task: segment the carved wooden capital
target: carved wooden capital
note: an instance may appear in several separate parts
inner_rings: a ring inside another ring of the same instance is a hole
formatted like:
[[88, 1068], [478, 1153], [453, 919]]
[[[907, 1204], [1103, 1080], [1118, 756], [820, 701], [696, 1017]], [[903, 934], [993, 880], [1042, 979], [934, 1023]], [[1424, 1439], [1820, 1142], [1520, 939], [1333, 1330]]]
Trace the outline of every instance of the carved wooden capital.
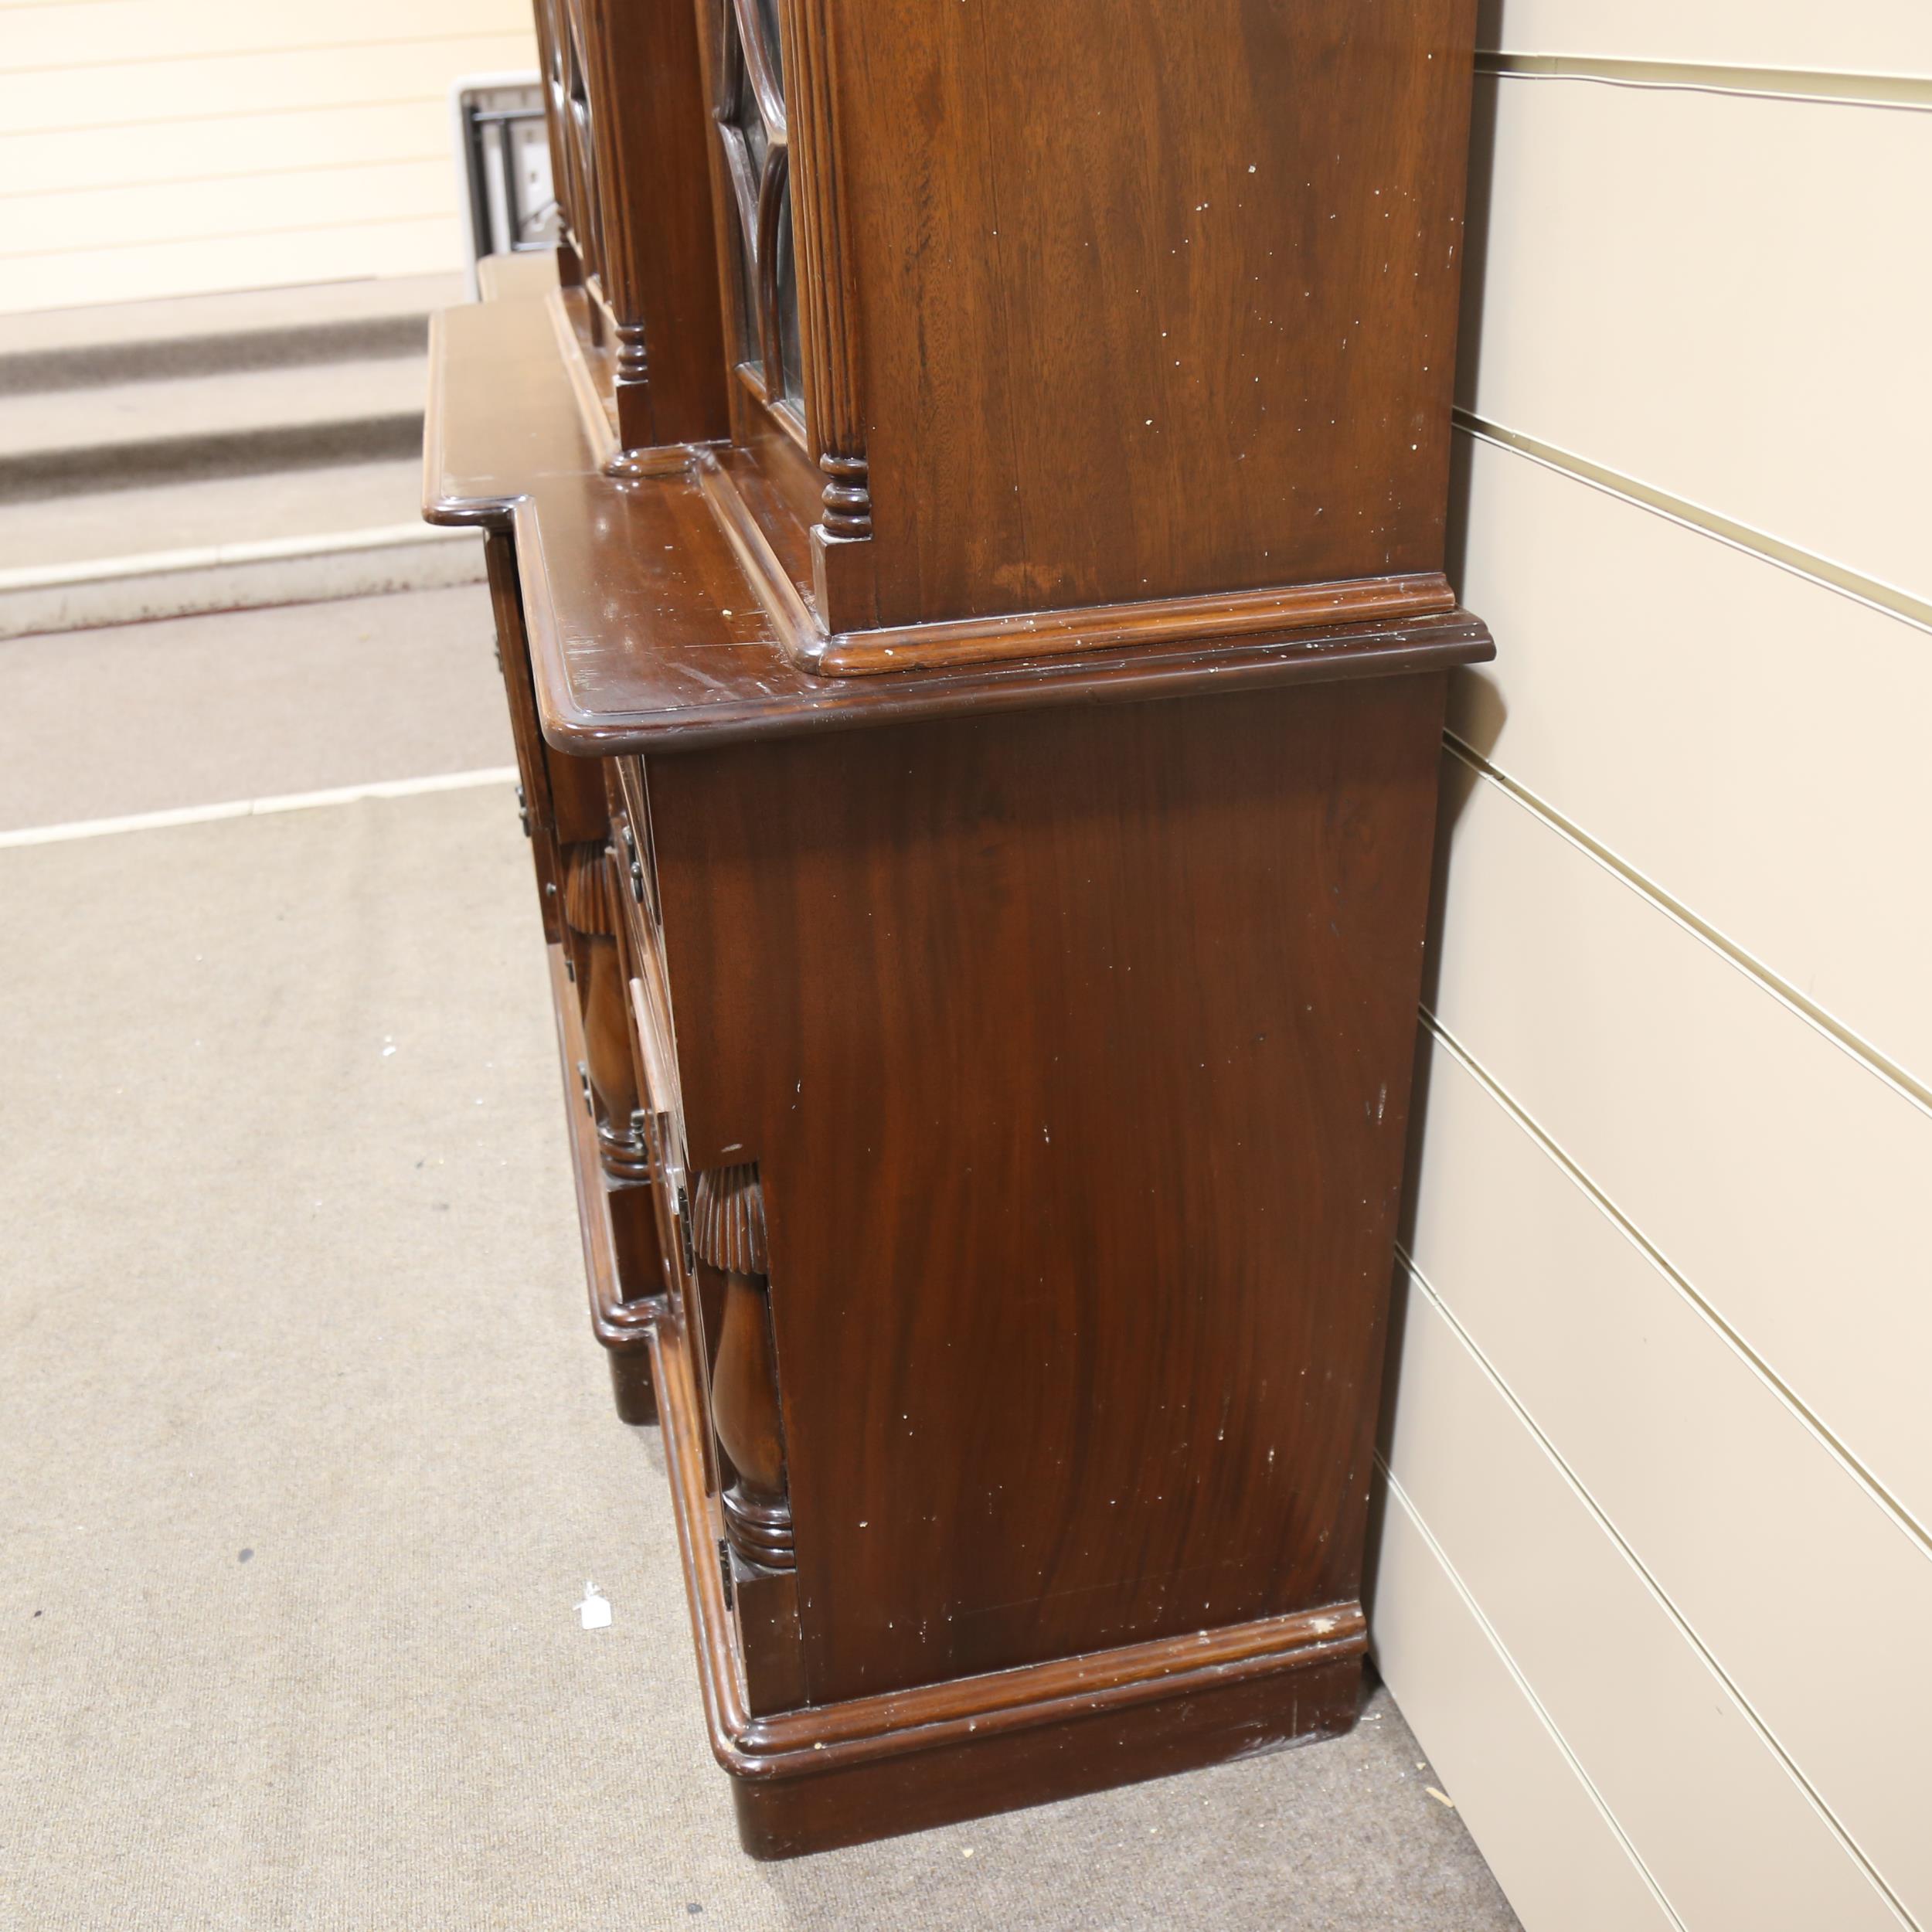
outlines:
[[614, 936], [619, 911], [612, 891], [611, 870], [604, 842], [591, 841], [570, 844], [564, 848], [563, 917], [570, 927], [582, 934]]
[[692, 1209], [692, 1240], [696, 1251], [707, 1264], [724, 1273], [762, 1277], [769, 1274], [764, 1211], [757, 1163], [706, 1170], [699, 1174]]

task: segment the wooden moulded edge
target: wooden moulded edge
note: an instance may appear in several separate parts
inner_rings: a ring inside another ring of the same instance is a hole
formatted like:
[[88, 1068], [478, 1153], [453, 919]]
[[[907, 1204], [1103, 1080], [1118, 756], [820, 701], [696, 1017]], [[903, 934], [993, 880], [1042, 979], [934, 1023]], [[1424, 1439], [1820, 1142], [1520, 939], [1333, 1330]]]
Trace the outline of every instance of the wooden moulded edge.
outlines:
[[568, 634], [549, 580], [535, 504], [522, 498], [511, 509], [543, 735], [570, 755], [614, 757], [971, 713], [981, 715], [1059, 705], [1193, 696], [1283, 685], [1438, 672], [1494, 657], [1494, 643], [1481, 621], [1458, 608], [1410, 621], [1315, 628], [1207, 645], [1169, 643], [910, 672], [904, 677], [814, 679], [791, 664], [776, 644], [769, 648], [800, 688], [778, 686], [755, 663], [727, 668], [699, 701], [624, 702], [630, 694], [603, 688], [594, 707], [581, 699], [570, 677]]
[[445, 447], [446, 387], [448, 359], [445, 311], [431, 311], [427, 331], [427, 380], [425, 402], [421, 494], [423, 516], [427, 523], [443, 527], [502, 529], [508, 526], [512, 496], [476, 498], [456, 496], [449, 491]]
[[561, 288], [548, 291], [544, 298], [545, 312], [553, 329], [556, 349], [567, 378], [584, 434], [597, 468], [605, 468], [619, 452], [619, 439], [610, 413], [584, 358]]
[[725, 467], [708, 451], [692, 456], [696, 478], [787, 654], [803, 668], [824, 676], [873, 675], [1162, 644], [1209, 643], [1276, 636], [1313, 628], [1445, 614], [1457, 607], [1454, 594], [1441, 572], [1406, 573], [1315, 583], [927, 622], [838, 634], [828, 633], [781, 563], [765, 531]]
[[951, 621], [825, 637], [821, 648], [802, 660], [821, 675], [875, 675], [902, 668], [983, 662], [1163, 643], [1220, 641], [1273, 635], [1327, 625], [1446, 614], [1456, 606], [1445, 576], [1432, 572]]

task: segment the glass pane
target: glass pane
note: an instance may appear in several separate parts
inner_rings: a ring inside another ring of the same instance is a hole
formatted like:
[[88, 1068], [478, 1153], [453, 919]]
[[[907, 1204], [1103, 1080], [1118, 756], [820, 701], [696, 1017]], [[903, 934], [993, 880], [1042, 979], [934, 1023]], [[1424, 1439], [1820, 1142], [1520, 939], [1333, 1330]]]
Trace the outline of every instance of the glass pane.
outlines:
[[756, 0], [755, 15], [773, 75], [776, 77], [781, 99], [784, 91], [782, 42], [778, 10], [778, 0]]
[[761, 181], [769, 148], [769, 138], [759, 110], [747, 66], [741, 57], [738, 62], [738, 77], [730, 119], [743, 137], [750, 157], [754, 181]]
[[738, 298], [735, 306], [739, 323], [738, 360], [762, 369], [762, 353], [758, 320], [758, 280], [750, 238], [746, 233], [741, 220], [732, 223], [736, 236], [736, 260]]
[[803, 401], [800, 315], [793, 245], [791, 192], [788, 178], [781, 192], [777, 247], [776, 285], [780, 352], [783, 361], [783, 395], [802, 412]]

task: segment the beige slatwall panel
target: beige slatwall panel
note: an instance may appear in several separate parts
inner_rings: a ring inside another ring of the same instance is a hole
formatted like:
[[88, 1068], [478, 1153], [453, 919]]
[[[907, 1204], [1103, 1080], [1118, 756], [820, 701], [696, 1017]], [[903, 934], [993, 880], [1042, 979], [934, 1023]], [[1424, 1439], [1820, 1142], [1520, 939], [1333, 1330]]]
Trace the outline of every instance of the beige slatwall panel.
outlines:
[[1463, 451], [1469, 465], [1468, 539], [1460, 587], [1503, 640], [1503, 658], [1456, 682], [1451, 725], [1496, 766], [1923, 1084], [1932, 1083], [1932, 892], [1909, 884], [1932, 879], [1932, 759], [1924, 753], [1932, 707], [1932, 634], [1512, 451], [1478, 440]]
[[448, 215], [452, 162], [445, 155], [422, 159], [370, 165], [345, 164], [301, 171], [266, 170], [196, 182], [191, 194], [169, 183], [130, 185], [42, 198], [12, 209], [9, 233], [25, 254], [65, 253], [69, 236], [83, 233], [100, 250], [123, 248], [155, 239], [191, 241], [326, 226], [342, 221], [345, 210], [379, 209], [386, 219], [429, 219]]
[[1373, 1633], [1396, 1690], [1496, 1866], [1529, 1932], [1564, 1932], [1593, 1906], [1594, 1872], [1519, 1888], [1510, 1820], [1544, 1804], [1544, 1769], [1485, 1749], [1468, 1648], [1419, 1640], [1429, 1617], [1478, 1624], [1513, 1692], [1492, 1693], [1509, 1722], [1524, 1696], [1686, 1932], [1900, 1923], [1932, 1932], [1932, 1852], [1917, 1741], [1932, 1720], [1931, 1270], [1923, 1225], [1932, 1193], [1932, 761], [1923, 749], [1932, 705], [1932, 362], [1923, 346], [1932, 305], [1932, 7], [1903, 0], [1832, 9], [1777, 0], [1485, 0], [1464, 355], [1458, 583], [1498, 632], [1498, 662], [1455, 682], [1446, 768], [1444, 899], [1423, 1063], [1410, 1248], [1420, 1277], [1404, 1332]]
[[[1387, 1464], [1632, 1842], [1663, 1896], [1686, 1926], [1731, 1925], [1762, 1932], [1895, 1932], [1896, 1916], [1699, 1652], [1543, 1448], [1423, 1287], [1411, 1285], [1401, 1326], [1401, 1383]], [[1695, 1833], [1679, 1828], [1695, 1815]]]
[[1903, 76], [1932, 76], [1932, 10], [1921, 0], [1862, 0], [1840, 7], [1821, 6], [1816, 0], [1481, 0], [1480, 44], [1487, 49], [1510, 53]]
[[1931, 383], [1925, 379], [1927, 316], [1932, 316], [1932, 249], [1913, 243], [1932, 204], [1932, 111], [1558, 80], [1492, 77], [1478, 80], [1478, 104], [1495, 118], [1494, 198], [1481, 265], [1480, 337], [1468, 341], [1458, 400], [1478, 418], [1536, 437], [1918, 598], [1932, 600]]
[[[498, 34], [386, 43], [372, 46], [337, 46], [262, 52], [247, 50], [182, 61], [105, 62], [87, 66], [0, 74], [0, 125], [21, 133], [89, 128], [129, 131], [148, 124], [259, 112], [303, 113], [338, 107], [440, 97], [451, 77], [474, 68], [504, 64], [532, 48], [528, 35]], [[130, 148], [131, 162], [138, 162], [138, 147]]]
[[[1501, 787], [1449, 758], [1444, 781], [1451, 850], [1435, 1008], [1449, 1033], [1692, 1287], [1736, 1342], [1662, 1321], [1657, 1295], [1613, 1304], [1622, 1346], [1573, 1328], [1555, 1345], [1597, 1393], [1597, 1438], [1587, 1410], [1539, 1387], [1523, 1325], [1566, 1317], [1580, 1323], [1600, 1229], [1551, 1210], [1549, 1173], [1493, 1155], [1493, 1126], [1454, 1089], [1468, 1074], [1437, 1059], [1425, 1121], [1414, 1247], [1422, 1267], [1442, 1271], [1451, 1308], [1531, 1243], [1541, 1267], [1484, 1326], [1485, 1349], [1523, 1408], [1546, 1414], [1550, 1446], [1634, 1550], [1655, 1551], [1658, 1585], [1790, 1760], [1791, 1773], [1893, 1893], [1932, 1914], [1932, 1879], [1915, 1784], [1897, 1749], [1929, 1713], [1917, 1657], [1872, 1686], [1879, 1710], [1847, 1710], [1843, 1645], [1923, 1629], [1932, 1574], [1909, 1510], [1932, 1522], [1932, 1439], [1921, 1392], [1932, 1324], [1920, 1224], [1932, 1166], [1932, 1115]], [[1605, 1645], [1579, 1608], [1602, 1593], [1576, 1545], [1523, 1522], [1495, 1471], [1468, 1464], [1470, 1411], [1435, 1394], [1442, 1356], [1405, 1362], [1396, 1468], [1415, 1468], [1414, 1502], [1631, 1842], [1691, 1928], [1736, 1923], [1686, 1904], [1700, 1858], [1717, 1872], [1733, 1781], [1708, 1780], [1662, 1812], [1634, 1798], [1631, 1767], [1704, 1709], [1634, 1648]], [[1518, 1538], [1549, 1570], [1525, 1611], [1526, 1575], [1475, 1554], [1485, 1525], [1508, 1547]], [[1764, 1392], [1751, 1437], [1713, 1444], [1741, 1415], [1750, 1352], [1778, 1389]], [[1736, 1488], [1740, 1452], [1804, 1478], [1804, 1487]], [[1850, 1858], [1834, 1923], [1855, 1923], [1870, 1887]], [[1573, 1663], [1605, 1691], [1606, 1703], [1579, 1713], [1563, 1693]], [[1729, 1566], [1726, 1553], [1757, 1538], [1759, 1575]], [[1661, 1417], [1645, 1398], [1662, 1391], [1679, 1406]], [[1859, 1586], [1868, 1577], [1886, 1600], [1871, 1610]], [[1628, 1495], [1648, 1457], [1655, 1486]], [[1447, 1488], [1425, 1476], [1454, 1466], [1465, 1473]], [[1792, 1594], [1775, 1611], [1763, 1601], [1767, 1587]], [[1850, 1549], [1863, 1568], [1848, 1573], [1835, 1559]]]
[[1430, 1740], [1433, 1767], [1444, 1779], [1526, 1927], [1562, 1927], [1562, 1932], [1675, 1932], [1673, 1923], [1595, 1795], [1480, 1618], [1465, 1590], [1434, 1548], [1399, 1488], [1388, 1488], [1376, 1543], [1378, 1560], [1372, 1600], [1379, 1662], [1409, 1720]]
[[447, 87], [460, 74], [532, 68], [535, 49], [525, 1], [352, 0], [329, 9], [236, 9], [206, 0], [61, 0], [60, 4], [0, 7], [0, 308], [20, 310], [318, 280], [444, 270], [461, 260], [458, 185], [448, 133]]
[[117, 61], [182, 60], [213, 55], [344, 46], [373, 47], [400, 41], [460, 39], [483, 32], [520, 32], [527, 28], [529, 10], [519, 0], [334, 0], [328, 6], [268, 5], [240, 7], [217, 0], [26, 0], [26, 4], [0, 4], [0, 32], [6, 36], [8, 67], [18, 70], [90, 65], [109, 49]]
[[[141, 129], [141, 186], [204, 182], [260, 172], [264, 157], [271, 155], [277, 172], [443, 158], [451, 144], [447, 102], [440, 95], [408, 100], [278, 114], [226, 114], [207, 119], [144, 123]], [[0, 131], [0, 182], [33, 182], [33, 193], [0, 199], [0, 218], [10, 236], [21, 206], [58, 209], [70, 192], [125, 189], [128, 172], [124, 142], [91, 127], [15, 135]]]
[[0, 262], [0, 288], [35, 298], [17, 304], [22, 308], [56, 308], [130, 300], [137, 291], [157, 296], [386, 277], [410, 277], [448, 267], [457, 253], [450, 240], [454, 217], [440, 213], [434, 219], [349, 218], [342, 226], [308, 230], [279, 230], [259, 236], [151, 243], [73, 253], [22, 285], [6, 282], [7, 264]]
[[[1925, 1830], [1923, 1781], [1900, 1774], [1893, 1753], [1902, 1713], [1932, 1712], [1932, 1564], [1927, 1551], [1702, 1308], [1691, 1289], [1659, 1268], [1451, 1049], [1437, 1043], [1425, 1056], [1426, 1128], [1419, 1182], [1416, 1263], [1433, 1291], [1704, 1650], [1851, 1837], [1909, 1903], [1932, 1906], [1932, 1845]], [[1832, 1633], [1847, 1614], [1872, 1665], [1869, 1695], [1848, 1694], [1845, 1651]], [[1623, 1668], [1601, 1673], [1610, 1689], [1634, 1699], [1650, 1693]], [[1403, 1419], [1413, 1440], [1444, 1447], [1454, 1431], [1426, 1430], [1413, 1412]], [[1635, 1702], [1631, 1714], [1668, 1729], [1675, 1713]], [[1406, 1401], [1420, 1356], [1404, 1372]], [[1702, 1829], [1701, 1803], [1686, 1807]]]
[[1838, 9], [1716, 0], [1509, 0], [1485, 8], [1471, 301], [1461, 383], [1460, 589], [1498, 631], [1498, 663], [1456, 680], [1443, 923], [1419, 1097], [1413, 1298], [1403, 1334], [1375, 1641], [1437, 1764], [1464, 1764], [1458, 1798], [1531, 1932], [1568, 1932], [1593, 1880], [1518, 1889], [1505, 1820], [1544, 1803], [1543, 1771], [1482, 1750], [1479, 1704], [1447, 1678], [1468, 1660], [1416, 1638], [1425, 1617], [1472, 1618], [1686, 1931], [1932, 1924], [1932, 1852], [1916, 1743], [1932, 1719], [1931, 1271], [1922, 1225], [1932, 1193], [1932, 488], [1921, 454], [1932, 421], [1923, 321], [1932, 306], [1932, 251], [1909, 242], [1932, 202], [1932, 11], [1914, 1]]
[[1925, 1400], [1925, 1365], [1932, 1360], [1932, 1300], [1923, 1223], [1932, 1175], [1932, 1114], [1494, 784], [1445, 760], [1445, 810], [1456, 815], [1436, 1010], [1444, 1028], [1638, 1229], [1821, 1423], [1920, 1525], [1932, 1526], [1932, 1423]]

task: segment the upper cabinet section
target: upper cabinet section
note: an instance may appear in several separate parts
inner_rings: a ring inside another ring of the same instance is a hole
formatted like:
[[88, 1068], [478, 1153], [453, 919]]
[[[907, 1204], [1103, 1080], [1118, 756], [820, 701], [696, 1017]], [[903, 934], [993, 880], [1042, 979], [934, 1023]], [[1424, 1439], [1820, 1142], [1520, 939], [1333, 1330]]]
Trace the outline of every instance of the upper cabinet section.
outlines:
[[[1442, 570], [1475, 0], [696, 0], [696, 28], [678, 0], [539, 0], [547, 20], [554, 138], [583, 279], [578, 344], [594, 369], [599, 304], [608, 312], [621, 445], [708, 444], [639, 466], [689, 461], [791, 655], [815, 672], [852, 674], [1165, 641], [1266, 638], [1325, 624], [1439, 613], [1453, 604]], [[708, 172], [711, 191], [702, 291], [691, 188]], [[682, 362], [705, 344], [726, 400]], [[649, 406], [623, 413], [633, 366]]]

